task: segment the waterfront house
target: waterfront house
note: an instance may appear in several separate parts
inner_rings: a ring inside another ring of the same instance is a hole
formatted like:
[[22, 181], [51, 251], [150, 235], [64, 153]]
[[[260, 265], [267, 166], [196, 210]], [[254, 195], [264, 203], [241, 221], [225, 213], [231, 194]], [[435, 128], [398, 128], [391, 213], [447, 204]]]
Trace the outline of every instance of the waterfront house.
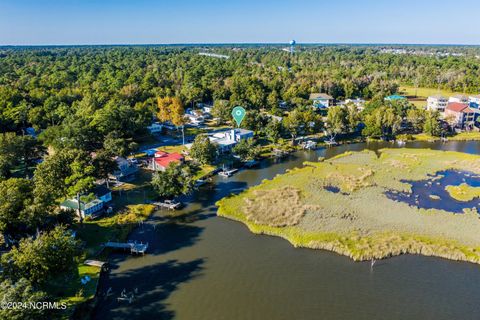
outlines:
[[[94, 199], [87, 202], [80, 201], [80, 213], [82, 218], [89, 217], [97, 216], [104, 212], [104, 202], [99, 199]], [[64, 210], [73, 210], [77, 212], [79, 207], [77, 199], [68, 199], [60, 204], [60, 208]]]
[[[88, 196], [84, 199], [80, 198], [80, 213], [82, 216], [82, 218], [89, 217], [97, 216], [103, 213], [108, 203], [112, 201], [111, 190], [104, 185], [97, 185], [92, 191], [93, 197]], [[67, 199], [60, 204], [60, 208], [64, 210], [73, 210], [78, 213], [79, 204], [76, 198], [70, 198], [72, 199]]]
[[230, 152], [231, 150], [240, 140], [252, 138], [254, 137], [254, 132], [250, 130], [242, 129], [232, 129], [225, 131], [217, 132], [209, 135], [210, 141], [218, 146], [219, 152], [222, 153]]
[[445, 110], [445, 118], [452, 127], [463, 129], [469, 129], [473, 128], [476, 120], [480, 114], [466, 104], [455, 102], [448, 104]]
[[110, 176], [110, 178], [118, 182], [121, 181], [130, 181], [135, 178], [136, 175], [138, 171], [138, 167], [136, 163], [132, 160], [121, 157], [116, 157], [115, 160], [117, 162], [118, 170], [115, 170]]
[[178, 153], [169, 153], [162, 151], [157, 151], [152, 159], [150, 160], [149, 165], [149, 169], [156, 171], [165, 171], [168, 166], [172, 163], [174, 163], [179, 164], [184, 162], [184, 156]]
[[331, 96], [327, 94], [321, 93], [311, 93], [309, 97], [309, 100], [311, 100], [314, 107], [318, 109], [325, 109], [329, 108], [334, 105], [334, 98]]
[[432, 111], [444, 112], [448, 104], [448, 99], [445, 97], [441, 95], [434, 95], [436, 96], [432, 96], [428, 97], [427, 102], [427, 110]]
[[469, 101], [467, 96], [463, 95], [456, 95], [451, 97], [450, 97], [448, 102], [451, 103], [455, 103], [468, 104]]

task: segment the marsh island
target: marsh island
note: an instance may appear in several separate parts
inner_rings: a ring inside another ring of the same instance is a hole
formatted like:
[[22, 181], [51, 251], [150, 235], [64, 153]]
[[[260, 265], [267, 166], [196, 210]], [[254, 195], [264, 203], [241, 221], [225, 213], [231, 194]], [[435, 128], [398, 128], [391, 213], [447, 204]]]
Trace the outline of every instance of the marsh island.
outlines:
[[222, 199], [218, 203], [218, 215], [242, 222], [254, 233], [284, 237], [295, 246], [329, 250], [348, 256], [357, 261], [382, 258], [407, 253], [441, 257], [450, 259], [480, 263], [480, 195], [477, 191], [480, 184], [480, 156], [448, 151], [436, 151], [428, 149], [383, 149], [377, 152], [367, 150], [359, 152], [348, 152], [327, 160], [322, 159], [318, 162], [307, 162], [304, 167], [291, 170], [270, 180], [266, 180], [240, 194]]

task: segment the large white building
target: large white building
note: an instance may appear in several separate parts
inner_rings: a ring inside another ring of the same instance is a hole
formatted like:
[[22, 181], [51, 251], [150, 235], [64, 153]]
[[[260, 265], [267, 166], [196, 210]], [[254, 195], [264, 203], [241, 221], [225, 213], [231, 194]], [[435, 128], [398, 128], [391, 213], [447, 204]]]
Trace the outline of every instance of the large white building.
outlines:
[[468, 104], [469, 100], [467, 96], [463, 95], [456, 95], [451, 97], [450, 97], [448, 102], [451, 103], [455, 103]]
[[254, 132], [250, 130], [242, 129], [234, 129], [230, 130], [217, 132], [209, 136], [210, 141], [218, 146], [220, 153], [228, 152], [241, 140], [252, 138], [254, 137]]
[[432, 111], [444, 112], [447, 106], [449, 101], [446, 97], [439, 95], [435, 95], [437, 96], [432, 96], [428, 97], [427, 102], [427, 110]]

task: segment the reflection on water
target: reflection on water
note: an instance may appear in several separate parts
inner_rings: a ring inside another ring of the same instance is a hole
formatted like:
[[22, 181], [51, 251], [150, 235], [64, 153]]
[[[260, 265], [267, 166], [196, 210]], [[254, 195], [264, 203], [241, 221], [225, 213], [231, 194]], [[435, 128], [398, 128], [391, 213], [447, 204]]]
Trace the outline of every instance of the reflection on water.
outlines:
[[465, 209], [469, 209], [476, 208], [480, 213], [480, 202], [478, 198], [468, 201], [459, 201], [451, 197], [445, 188], [448, 186], [458, 186], [465, 183], [473, 187], [480, 187], [480, 176], [473, 173], [464, 171], [447, 170], [438, 172], [427, 180], [414, 181], [402, 180], [403, 183], [407, 183], [411, 185], [411, 193], [403, 192], [389, 191], [385, 193], [390, 199], [407, 203], [412, 206], [427, 209], [437, 209], [455, 213], [463, 213]]
[[[389, 319], [393, 320], [416, 319], [448, 320], [455, 319], [480, 319], [480, 305], [477, 300], [480, 295], [480, 270], [478, 265], [420, 256], [402, 256], [378, 262], [371, 273], [369, 263], [356, 263], [345, 257], [325, 251], [294, 248], [286, 241], [275, 237], [254, 235], [242, 224], [216, 216], [215, 202], [232, 193], [237, 193], [292, 168], [299, 167], [306, 161], [315, 161], [320, 157], [328, 158], [350, 150], [360, 151], [366, 148], [373, 150], [396, 146], [389, 143], [369, 143], [348, 145], [314, 151], [298, 152], [284, 159], [262, 161], [259, 167], [241, 171], [228, 179], [214, 179], [215, 184], [203, 186], [201, 190], [182, 200], [189, 204], [172, 218], [160, 211], [131, 234], [130, 238], [150, 243], [149, 252], [140, 258], [119, 254], [111, 256], [112, 271], [100, 284], [99, 292], [113, 291], [112, 297], [100, 300], [94, 319], [197, 319], [202, 320], [227, 319], [231, 320], [244, 319], [274, 320], [279, 319]], [[407, 147], [453, 150], [477, 154], [480, 150], [477, 142], [451, 142], [445, 144], [412, 143]], [[125, 287], [127, 291], [137, 288], [139, 293], [135, 302], [128, 304], [117, 302], [116, 297]]]

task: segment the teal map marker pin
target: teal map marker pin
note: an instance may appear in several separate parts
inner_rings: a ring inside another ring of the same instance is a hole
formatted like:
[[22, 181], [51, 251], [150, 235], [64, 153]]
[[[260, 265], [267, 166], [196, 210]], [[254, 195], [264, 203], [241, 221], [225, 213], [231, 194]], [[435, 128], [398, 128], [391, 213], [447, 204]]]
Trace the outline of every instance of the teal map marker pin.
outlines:
[[236, 106], [232, 111], [232, 115], [237, 124], [238, 128], [246, 115], [246, 110], [242, 107], [240, 106]]

